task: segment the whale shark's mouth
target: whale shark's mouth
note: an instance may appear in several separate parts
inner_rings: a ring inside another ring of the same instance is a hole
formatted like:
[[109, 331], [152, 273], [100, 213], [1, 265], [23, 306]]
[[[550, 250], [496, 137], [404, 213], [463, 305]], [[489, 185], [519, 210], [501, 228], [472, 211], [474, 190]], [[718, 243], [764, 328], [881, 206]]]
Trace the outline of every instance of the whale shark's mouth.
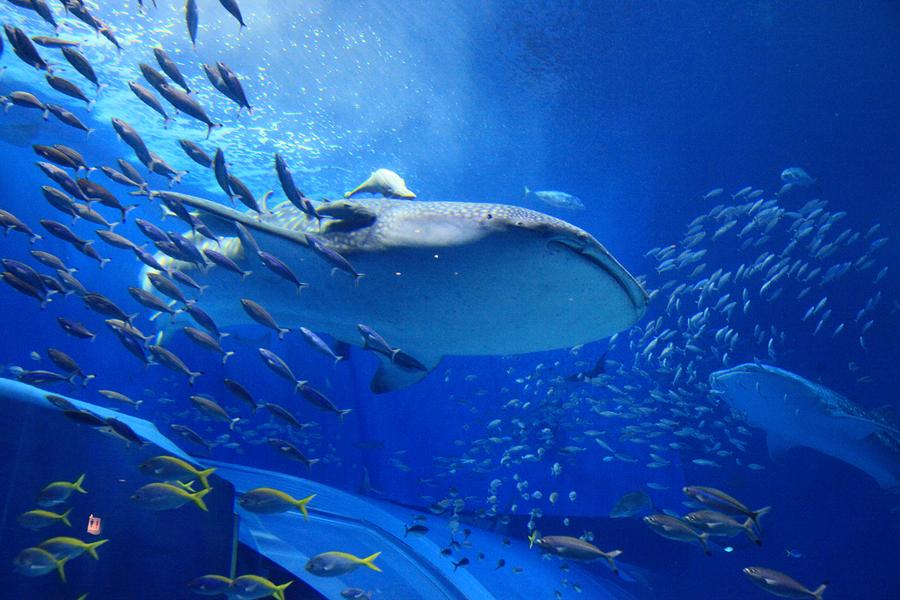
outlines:
[[646, 307], [649, 298], [646, 292], [608, 252], [598, 244], [576, 238], [559, 236], [553, 238], [547, 242], [548, 247], [560, 249], [567, 251], [598, 268], [606, 275], [615, 281], [628, 297], [635, 312], [642, 313]]

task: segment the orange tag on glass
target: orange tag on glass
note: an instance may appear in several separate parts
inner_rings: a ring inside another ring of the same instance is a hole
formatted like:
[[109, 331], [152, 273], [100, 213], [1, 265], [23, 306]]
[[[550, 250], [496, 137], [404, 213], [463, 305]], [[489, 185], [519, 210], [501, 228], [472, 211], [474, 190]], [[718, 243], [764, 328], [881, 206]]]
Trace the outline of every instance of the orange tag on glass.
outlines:
[[88, 518], [87, 533], [94, 535], [100, 535], [102, 531], [101, 522], [101, 518], [95, 516], [92, 514]]

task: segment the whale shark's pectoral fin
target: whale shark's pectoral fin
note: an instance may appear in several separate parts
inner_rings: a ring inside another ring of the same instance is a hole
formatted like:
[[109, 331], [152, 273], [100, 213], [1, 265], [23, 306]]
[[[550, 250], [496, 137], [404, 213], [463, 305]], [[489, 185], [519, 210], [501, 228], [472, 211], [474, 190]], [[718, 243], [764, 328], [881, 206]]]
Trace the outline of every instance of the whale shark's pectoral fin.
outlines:
[[768, 452], [770, 457], [773, 462], [781, 464], [787, 451], [796, 445], [790, 441], [779, 435], [772, 432], [767, 432], [766, 441]]
[[397, 390], [411, 385], [418, 382], [430, 373], [438, 364], [442, 357], [427, 357], [410, 352], [398, 351], [393, 358], [377, 352], [381, 364], [371, 380], [370, 388], [373, 393], [379, 394]]
[[284, 227], [280, 227], [263, 221], [259, 221], [256, 217], [208, 200], [183, 194], [175, 194], [183, 204], [200, 211], [202, 220], [216, 235], [232, 237], [238, 235], [234, 223], [238, 222], [245, 226], [263, 247], [269, 251], [272, 246], [262, 243], [266, 239], [270, 244], [285, 243], [297, 246], [309, 247], [305, 233]]

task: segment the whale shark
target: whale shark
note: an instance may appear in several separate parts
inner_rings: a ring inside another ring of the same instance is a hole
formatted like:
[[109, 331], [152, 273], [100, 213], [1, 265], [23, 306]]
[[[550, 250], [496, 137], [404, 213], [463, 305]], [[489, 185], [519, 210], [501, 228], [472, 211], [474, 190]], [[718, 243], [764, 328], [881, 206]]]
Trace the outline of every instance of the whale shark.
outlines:
[[[219, 266], [201, 270], [194, 265], [157, 254], [161, 265], [182, 270], [210, 288], [198, 302], [223, 327], [249, 322], [239, 299], [247, 298], [264, 306], [281, 326], [296, 329], [301, 326], [357, 346], [364, 345], [357, 325], [369, 326], [414, 361], [396, 361], [385, 355], [369, 386], [376, 394], [398, 389], [420, 380], [447, 355], [510, 355], [568, 347], [605, 338], [636, 323], [645, 312], [649, 297], [637, 280], [590, 234], [562, 220], [528, 209], [503, 204], [378, 199], [319, 202], [312, 217], [286, 201], [258, 215], [241, 212], [204, 198], [167, 192], [195, 213], [221, 240], [194, 242], [201, 248], [219, 249], [252, 275], [243, 280]], [[235, 228], [243, 224], [261, 250], [282, 260], [305, 285], [301, 291], [266, 268], [255, 251], [243, 247]], [[352, 277], [321, 258], [321, 245], [345, 259], [360, 276]]]
[[731, 407], [744, 414], [749, 425], [765, 429], [768, 449], [773, 459], [779, 460], [789, 448], [800, 446], [808, 447], [852, 465], [868, 474], [883, 488], [897, 487], [900, 481], [900, 431], [888, 424], [875, 419], [864, 410], [836, 392], [793, 373], [768, 365], [748, 363], [712, 373], [710, 377], [712, 392], [720, 397]]

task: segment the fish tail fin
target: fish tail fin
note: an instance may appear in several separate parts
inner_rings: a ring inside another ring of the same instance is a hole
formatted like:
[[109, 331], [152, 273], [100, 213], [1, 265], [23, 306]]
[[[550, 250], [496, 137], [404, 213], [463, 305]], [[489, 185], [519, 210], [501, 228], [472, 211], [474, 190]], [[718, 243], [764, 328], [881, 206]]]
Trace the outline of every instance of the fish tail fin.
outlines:
[[88, 492], [82, 487], [86, 474], [83, 473], [74, 481], [72, 485], [75, 491], [80, 493], [85, 494]]
[[311, 500], [315, 498], [316, 494], [313, 494], [305, 498], [295, 501], [295, 505], [301, 512], [306, 520], [309, 520], [307, 505]]
[[373, 570], [377, 572], [383, 572], [380, 568], [374, 564], [374, 560], [383, 552], [378, 551], [363, 559], [360, 559], [360, 564], [364, 565]]
[[822, 583], [816, 590], [812, 592], [813, 597], [817, 600], [822, 600], [825, 591], [827, 587], [827, 583]]
[[229, 358], [235, 354], [235, 352], [233, 351], [229, 351], [224, 353], [222, 360], [222, 364], [225, 365], [228, 359]]
[[356, 288], [357, 286], [358, 288], [360, 279], [366, 277], [366, 273], [358, 273], [354, 275], [354, 284]]
[[106, 264], [112, 261], [111, 260], [110, 258], [103, 258], [99, 260], [100, 264], [100, 268], [103, 269]]
[[61, 560], [56, 561], [56, 568], [63, 583], [67, 582], [65, 573], [64, 569], [65, 563], [70, 559], [66, 558]]
[[231, 419], [229, 424], [229, 428], [230, 430], [234, 430], [235, 425], [241, 420], [240, 417], [236, 417], [232, 419]]
[[70, 527], [72, 526], [72, 525], [68, 517], [72, 510], [71, 506], [70, 508], [60, 515], [60, 520], [65, 524]]
[[[758, 536], [756, 531], [754, 527], [752, 518], [748, 517], [742, 526], [746, 533], [749, 539], [757, 545], [761, 546], [762, 544], [761, 538]], [[787, 555], [790, 555], [789, 551]]]
[[203, 499], [213, 488], [207, 486], [205, 489], [189, 494], [191, 500], [203, 511], [208, 512], [208, 509]]
[[310, 471], [311, 471], [313, 465], [321, 461], [317, 458], [314, 459], [309, 459], [307, 462], [307, 466]]
[[223, 123], [219, 123], [217, 124], [212, 123], [208, 125], [207, 136], [206, 134], [206, 139], [210, 139], [209, 138], [213, 129], [223, 127]]
[[708, 533], [702, 533], [698, 535], [701, 546], [704, 552], [707, 556], [711, 556], [711, 552], [708, 545], [708, 538], [710, 537]]
[[209, 484], [208, 479], [217, 469], [213, 467], [205, 470], [199, 471], [196, 474], [204, 488], [210, 488]]
[[272, 595], [278, 600], [285, 600], [284, 590], [293, 583], [293, 579], [283, 584], [275, 586], [275, 590]]
[[297, 391], [302, 389], [307, 383], [307, 381], [305, 380], [297, 380], [294, 389], [294, 393], [297, 393]]
[[277, 335], [279, 340], [283, 340], [286, 333], [290, 332], [290, 328], [278, 328], [278, 333]]
[[531, 191], [528, 186], [524, 186], [524, 192], [523, 196], [526, 197], [531, 193]]
[[96, 375], [92, 374], [87, 374], [89, 375], [84, 376], [82, 380], [82, 387], [86, 387], [91, 380], [96, 378]]
[[252, 274], [252, 270], [248, 270], [243, 272], [242, 271], [241, 278], [242, 281], [246, 279], [246, 277], [247, 277]]
[[771, 511], [771, 506], [767, 506], [765, 507], [753, 512], [749, 517], [752, 521], [757, 530], [757, 531], [761, 532], [762, 530], [760, 523], [760, 519]]
[[140, 404], [141, 406], [144, 402], [144, 400], [137, 400], [139, 401], [135, 401], [134, 406], [135, 411], [139, 410]]
[[529, 548], [530, 550], [533, 546], [535, 541], [540, 538], [540, 534], [538, 530], [536, 529], [531, 532], [532, 533], [528, 536], [529, 544]]
[[614, 574], [618, 575], [619, 571], [614, 561], [615, 558], [622, 554], [622, 550], [615, 550], [605, 553], [604, 556]]
[[338, 411], [339, 413], [339, 418], [342, 424], [345, 415], [353, 411], [351, 410], [353, 409], [342, 409]]
[[195, 379], [203, 374], [203, 372], [196, 371], [198, 372], [190, 372], [189, 377], [189, 385], [193, 385]]
[[99, 556], [97, 553], [96, 549], [100, 546], [108, 542], [108, 538], [95, 542], [87, 544], [85, 549], [88, 554], [96, 560], [99, 560]]

